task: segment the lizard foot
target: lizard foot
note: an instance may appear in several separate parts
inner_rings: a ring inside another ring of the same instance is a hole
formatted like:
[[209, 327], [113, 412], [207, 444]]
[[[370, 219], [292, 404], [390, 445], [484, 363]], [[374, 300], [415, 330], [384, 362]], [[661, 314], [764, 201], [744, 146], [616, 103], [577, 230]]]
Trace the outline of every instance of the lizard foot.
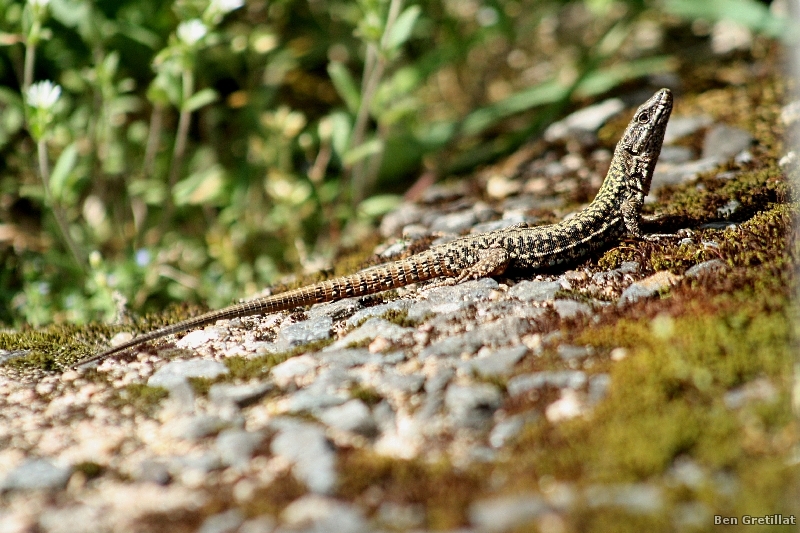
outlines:
[[502, 231], [504, 231], [516, 229], [525, 229], [531, 227], [529, 223], [525, 222], [518, 222], [504, 228], [502, 228]]
[[453, 277], [448, 277], [450, 278], [445, 278], [436, 280], [431, 282], [424, 287], [424, 290], [427, 290], [445, 286], [453, 286], [457, 284], [457, 278]]
[[642, 235], [642, 239], [648, 241], [653, 242], [657, 242], [663, 240], [670, 239], [674, 239], [680, 237], [676, 234], [646, 234]]

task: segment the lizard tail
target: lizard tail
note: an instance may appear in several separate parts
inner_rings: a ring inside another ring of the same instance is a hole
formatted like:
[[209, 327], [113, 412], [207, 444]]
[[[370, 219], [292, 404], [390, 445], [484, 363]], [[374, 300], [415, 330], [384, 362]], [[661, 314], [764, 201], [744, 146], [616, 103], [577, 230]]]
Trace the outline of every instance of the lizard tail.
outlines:
[[439, 253], [429, 250], [406, 259], [383, 265], [371, 267], [354, 274], [321, 282], [282, 293], [229, 306], [220, 310], [213, 311], [143, 334], [112, 348], [74, 363], [73, 368], [81, 367], [124, 351], [138, 345], [158, 338], [211, 324], [219, 320], [270, 313], [318, 303], [371, 294], [442, 276], [453, 274]]

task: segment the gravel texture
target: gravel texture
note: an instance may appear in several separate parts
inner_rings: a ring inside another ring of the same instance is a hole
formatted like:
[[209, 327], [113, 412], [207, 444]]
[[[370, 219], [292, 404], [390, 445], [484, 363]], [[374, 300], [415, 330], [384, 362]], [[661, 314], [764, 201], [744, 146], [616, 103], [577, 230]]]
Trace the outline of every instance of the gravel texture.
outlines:
[[[600, 269], [594, 261], [565, 272], [535, 273], [469, 281], [455, 286], [420, 285], [400, 289], [386, 301], [353, 298], [300, 311], [221, 322], [181, 338], [179, 360], [150, 346], [133, 355], [103, 362], [91, 374], [73, 371], [28, 376], [0, 365], [0, 532], [165, 531], [177, 523], [200, 533], [318, 531], [353, 532], [423, 530], [427, 514], [424, 501], [406, 501], [383, 489], [378, 478], [352, 501], [340, 498], [347, 456], [363, 450], [391, 460], [451, 464], [461, 469], [511, 456], [516, 438], [540, 420], [557, 426], [577, 417], [588, 417], [614, 390], [612, 367], [627, 356], [625, 348], [596, 348], [563, 340], [562, 327], [592, 323], [631, 305], [643, 305], [668, 293], [684, 277], [668, 271], [647, 272], [634, 260], [613, 269]], [[616, 98], [578, 112], [548, 129], [547, 138], [554, 144], [576, 139], [564, 156], [545, 155], [526, 164], [532, 171], [524, 177], [497, 169], [484, 180], [493, 206], [465, 197], [465, 187], [434, 185], [418, 203], [405, 203], [382, 219], [382, 236], [458, 234], [536, 220], [545, 211], [563, 218], [565, 198], [579, 186], [597, 187], [601, 174], [588, 165], [594, 160], [601, 168], [611, 155], [599, 148], [587, 155], [600, 126], [624, 107]], [[527, 531], [533, 522], [548, 531], [562, 531], [559, 515], [573, 508], [620, 510], [638, 515], [658, 514], [671, 496], [657, 483], [578, 486], [543, 477], [538, 492], [482, 496], [464, 504], [464, 532]], [[746, 150], [753, 140], [743, 131], [712, 124], [707, 116], [674, 118], [667, 133], [671, 141], [708, 128], [702, 159], [681, 146], [669, 152], [654, 181], [654, 188], [687, 180]], [[295, 355], [254, 376], [233, 377], [228, 364], [235, 355], [247, 361], [322, 341], [329, 345]], [[728, 391], [723, 401], [728, 410], [775, 398], [777, 388], [766, 378], [757, 378]], [[686, 460], [673, 466], [668, 483], [698, 487], [708, 484], [709, 474]], [[679, 529], [707, 525], [708, 508], [688, 503], [678, 507], [673, 521]], [[687, 268], [687, 282], [726, 274], [726, 262], [715, 258]], [[0, 364], [25, 354], [21, 351], [1, 351]], [[144, 390], [155, 398], [145, 405], [135, 392]], [[690, 234], [681, 243], [707, 246]], [[383, 248], [390, 255], [404, 247]], [[485, 487], [504, 480], [482, 480]]]

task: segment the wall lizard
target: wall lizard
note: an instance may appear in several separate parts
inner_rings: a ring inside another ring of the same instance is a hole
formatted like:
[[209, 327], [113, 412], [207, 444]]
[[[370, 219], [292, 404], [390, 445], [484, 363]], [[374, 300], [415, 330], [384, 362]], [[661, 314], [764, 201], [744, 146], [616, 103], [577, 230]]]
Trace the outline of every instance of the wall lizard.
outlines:
[[637, 238], [643, 237], [639, 228], [641, 207], [648, 192], [672, 108], [672, 93], [667, 89], [661, 89], [639, 107], [615, 149], [609, 170], [597, 195], [590, 205], [570, 218], [556, 224], [533, 227], [518, 225], [496, 231], [462, 237], [401, 260], [365, 269], [354, 274], [215, 310], [139, 336], [110, 349], [75, 363], [74, 367], [83, 366], [160, 337], [204, 326], [220, 320], [275, 312], [303, 306], [371, 294], [435, 278], [447, 278], [444, 283], [453, 284], [469, 279], [501, 274], [508, 268], [527, 270], [543, 269], [574, 262], [601, 247], [615, 242], [626, 233]]

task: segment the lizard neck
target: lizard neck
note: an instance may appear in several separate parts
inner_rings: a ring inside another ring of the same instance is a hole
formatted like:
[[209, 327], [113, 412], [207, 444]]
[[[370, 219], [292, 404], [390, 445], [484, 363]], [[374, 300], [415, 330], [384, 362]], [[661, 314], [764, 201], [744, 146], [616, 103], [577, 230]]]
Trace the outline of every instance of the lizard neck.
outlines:
[[589, 206], [577, 213], [572, 217], [564, 222], [572, 226], [579, 226], [596, 228], [605, 227], [611, 228], [622, 224], [622, 205], [628, 195], [628, 188], [626, 182], [626, 171], [625, 156], [628, 154], [620, 153], [619, 147], [612, 160], [607, 174], [596, 196]]

